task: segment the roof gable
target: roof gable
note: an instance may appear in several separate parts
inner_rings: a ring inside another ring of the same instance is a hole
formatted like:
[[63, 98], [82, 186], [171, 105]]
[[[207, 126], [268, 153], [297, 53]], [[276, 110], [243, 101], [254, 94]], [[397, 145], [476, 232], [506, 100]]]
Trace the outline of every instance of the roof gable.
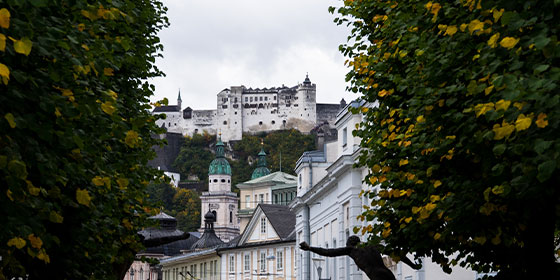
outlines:
[[[239, 246], [250, 243], [273, 241], [279, 241], [288, 240], [291, 236], [295, 229], [295, 214], [287, 206], [281, 205], [259, 204], [255, 210], [237, 245]], [[261, 233], [261, 219], [266, 222], [266, 233]]]

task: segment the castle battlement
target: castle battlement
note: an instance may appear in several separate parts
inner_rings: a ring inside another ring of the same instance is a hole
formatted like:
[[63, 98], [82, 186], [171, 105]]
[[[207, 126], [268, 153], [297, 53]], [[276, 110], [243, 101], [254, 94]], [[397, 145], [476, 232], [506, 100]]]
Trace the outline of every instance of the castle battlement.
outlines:
[[182, 108], [180, 93], [176, 105], [156, 107], [152, 113], [156, 114], [165, 113], [167, 119], [159, 120], [155, 124], [166, 128], [170, 132], [176, 132], [185, 135], [207, 132], [214, 135], [220, 130], [223, 141], [241, 140], [243, 133], [254, 133], [288, 129], [296, 129], [306, 134], [318, 124], [328, 123], [334, 126], [336, 114], [343, 107], [344, 100], [339, 104], [316, 104], [316, 85], [311, 82], [307, 75], [304, 82], [292, 87], [285, 86], [259, 89], [247, 88], [243, 86], [234, 86], [224, 89], [217, 94], [217, 105], [215, 110], [194, 110], [190, 107]]

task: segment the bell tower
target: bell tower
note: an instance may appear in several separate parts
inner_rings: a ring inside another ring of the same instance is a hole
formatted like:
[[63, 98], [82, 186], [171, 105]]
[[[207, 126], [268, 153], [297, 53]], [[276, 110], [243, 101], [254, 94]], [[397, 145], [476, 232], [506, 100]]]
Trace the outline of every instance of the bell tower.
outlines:
[[[219, 135], [215, 148], [215, 159], [210, 163], [208, 171], [209, 179], [208, 192], [203, 192], [201, 199], [201, 214], [211, 212], [215, 217], [214, 229], [217, 236], [226, 242], [236, 237], [239, 233], [239, 222], [237, 216], [237, 210], [239, 199], [236, 193], [231, 191], [231, 178], [232, 174], [231, 167], [225, 156], [225, 146], [221, 139], [221, 135]], [[201, 222], [201, 233], [205, 225]], [[204, 221], [203, 215], [201, 220]]]

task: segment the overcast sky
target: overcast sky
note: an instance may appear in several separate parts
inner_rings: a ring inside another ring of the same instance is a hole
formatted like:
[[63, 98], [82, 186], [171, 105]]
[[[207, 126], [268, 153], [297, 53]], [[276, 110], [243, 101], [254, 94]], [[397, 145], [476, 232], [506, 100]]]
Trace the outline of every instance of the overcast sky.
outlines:
[[179, 87], [181, 91], [183, 107], [189, 106], [194, 109], [216, 109], [216, 94], [223, 89], [232, 86], [244, 85], [251, 88], [277, 87], [282, 85], [293, 86], [303, 81], [307, 72], [312, 82], [317, 84], [317, 101], [321, 103], [337, 103], [343, 98], [347, 101], [357, 98], [356, 94], [346, 92], [344, 79], [347, 69], [343, 64], [345, 59], [338, 51], [338, 46], [346, 41], [349, 30], [332, 22], [335, 16], [327, 12], [328, 6], [339, 5], [337, 0], [233, 0], [226, 1], [162, 0], [169, 10], [167, 15], [171, 25], [159, 33], [164, 47], [163, 58], [156, 61], [157, 66], [168, 76], [151, 80], [156, 87], [155, 95], [150, 99], [154, 101], [167, 97], [171, 104], [175, 104]]

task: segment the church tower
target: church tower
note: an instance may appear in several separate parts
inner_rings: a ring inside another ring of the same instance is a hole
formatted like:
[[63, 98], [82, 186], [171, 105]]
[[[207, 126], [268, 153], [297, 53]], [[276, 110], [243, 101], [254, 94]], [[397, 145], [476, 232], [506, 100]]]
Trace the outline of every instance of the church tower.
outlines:
[[272, 172], [267, 168], [266, 158], [266, 154], [264, 150], [263, 143], [262, 139], [261, 141], [261, 150], [258, 154], [257, 167], [253, 172], [251, 178], [251, 180], [264, 176], [268, 175]]
[[[215, 218], [214, 228], [216, 235], [225, 242], [227, 242], [239, 235], [239, 222], [237, 218], [237, 210], [239, 199], [236, 193], [231, 191], [231, 177], [232, 173], [229, 163], [225, 157], [225, 146], [221, 139], [221, 134], [217, 140], [216, 147], [215, 159], [210, 163], [208, 172], [209, 176], [209, 181], [208, 192], [203, 192], [201, 199], [201, 215], [211, 211]], [[201, 222], [201, 233], [205, 225]], [[204, 217], [200, 220], [204, 222]]]

